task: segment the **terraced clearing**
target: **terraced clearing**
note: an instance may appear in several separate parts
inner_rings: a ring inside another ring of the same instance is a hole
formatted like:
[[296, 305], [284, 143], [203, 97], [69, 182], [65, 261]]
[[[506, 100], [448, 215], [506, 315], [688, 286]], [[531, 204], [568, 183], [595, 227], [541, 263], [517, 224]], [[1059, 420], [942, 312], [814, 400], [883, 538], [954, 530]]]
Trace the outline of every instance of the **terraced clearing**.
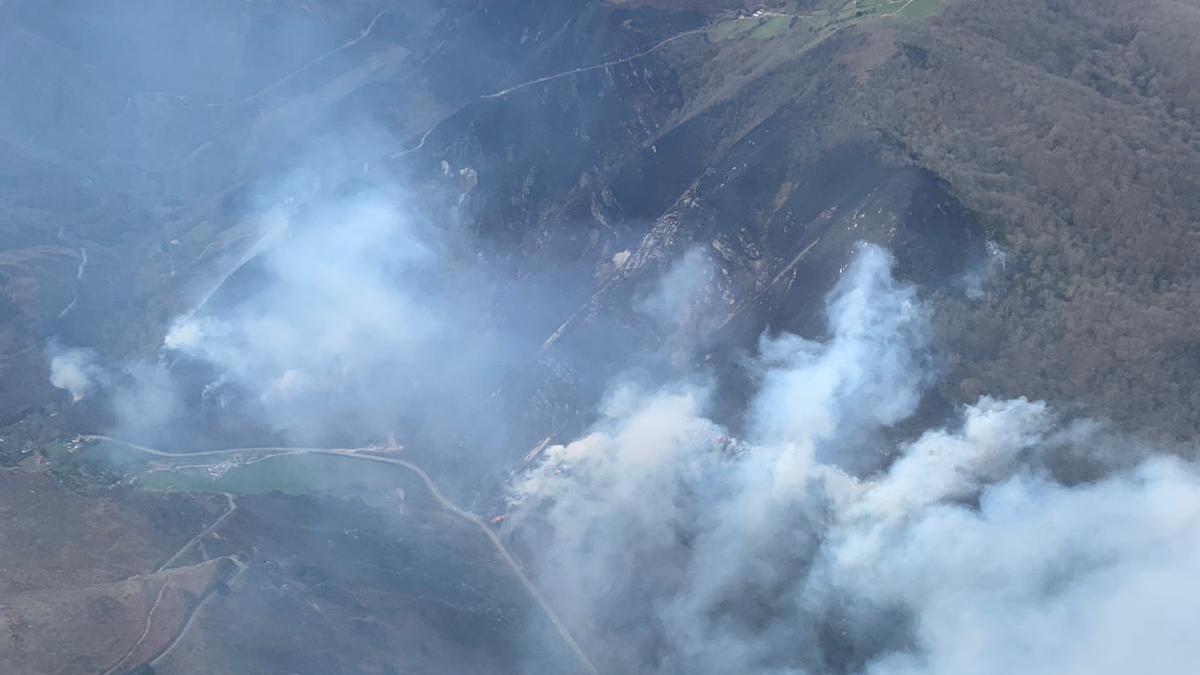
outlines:
[[790, 17], [778, 16], [770, 16], [750, 31], [750, 38], [761, 40], [769, 39], [781, 34], [789, 28], [792, 20]]
[[932, 16], [940, 11], [944, 4], [945, 0], [912, 0], [896, 15], [911, 18], [924, 18]]
[[782, 35], [794, 26], [794, 22], [802, 22], [820, 33], [819, 38], [824, 38], [842, 28], [866, 21], [885, 18], [921, 19], [930, 17], [940, 11], [946, 0], [854, 0], [837, 12], [821, 11], [805, 14], [793, 14], [765, 11], [753, 16], [743, 16], [716, 24], [707, 30], [709, 38], [714, 41], [722, 41], [742, 37], [758, 40], [768, 40]]
[[861, 11], [868, 15], [875, 16], [890, 16], [916, 18], [921, 18], [929, 16], [937, 12], [946, 0], [858, 0], [850, 6], [856, 11]]

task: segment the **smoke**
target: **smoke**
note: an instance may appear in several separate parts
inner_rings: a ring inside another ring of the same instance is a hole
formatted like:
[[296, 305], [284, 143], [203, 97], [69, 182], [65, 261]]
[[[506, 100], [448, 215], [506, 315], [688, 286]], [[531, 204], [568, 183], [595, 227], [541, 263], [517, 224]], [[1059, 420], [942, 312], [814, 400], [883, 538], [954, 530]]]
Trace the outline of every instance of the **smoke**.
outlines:
[[[523, 324], [526, 315], [544, 312], [544, 298], [561, 296], [562, 290], [523, 286], [491, 274], [478, 253], [483, 245], [425, 215], [429, 203], [404, 191], [384, 168], [362, 174], [360, 158], [372, 136], [369, 131], [341, 133], [341, 143], [314, 146], [289, 175], [256, 188], [257, 209], [246, 216], [257, 243], [203, 287], [191, 309], [174, 318], [165, 333], [158, 364], [143, 363], [127, 369], [126, 387], [114, 396], [115, 435], [175, 446], [186, 438], [226, 444], [363, 445], [395, 433], [411, 446], [449, 453], [459, 443], [481, 473], [496, 469], [481, 458], [498, 445], [504, 420], [483, 404], [516, 369], [526, 367], [536, 347]], [[468, 485], [479, 476], [464, 473], [444, 478], [444, 483]], [[140, 411], [147, 396], [163, 403]], [[462, 425], [468, 415], [476, 424]]]
[[861, 598], [866, 608], [897, 605], [912, 613], [917, 650], [882, 655], [867, 670], [877, 674], [922, 673], [1187, 673], [1199, 651], [1185, 636], [1194, 633], [1198, 620], [1190, 609], [1200, 597], [1194, 571], [1200, 562], [1200, 483], [1193, 467], [1161, 457], [1129, 472], [1092, 484], [1068, 488], [1026, 471], [984, 488], [975, 509], [940, 501], [894, 521], [861, 520], [841, 531], [827, 553], [834, 591]]
[[751, 406], [755, 441], [794, 448], [795, 452], [835, 463], [862, 459], [858, 450], [866, 446], [859, 434], [869, 434], [908, 417], [915, 409], [931, 371], [920, 355], [927, 343], [926, 318], [912, 286], [895, 284], [890, 276], [891, 258], [882, 248], [865, 246], [827, 299], [827, 317], [831, 338], [823, 344], [786, 334], [761, 340], [758, 368], [762, 373], [761, 387]]
[[97, 365], [95, 352], [89, 349], [73, 348], [65, 348], [56, 342], [51, 341], [45, 349], [49, 362], [51, 384], [55, 387], [69, 392], [74, 402], [80, 401], [95, 388], [103, 377], [103, 370]]
[[987, 293], [988, 287], [1002, 278], [1007, 268], [1008, 254], [999, 244], [993, 241], [987, 241], [985, 245], [985, 256], [980, 260], [976, 261], [956, 280], [956, 284], [964, 293], [969, 300], [976, 301], [982, 300]]
[[[281, 209], [266, 222], [284, 221], [287, 234], [261, 256], [259, 279], [251, 296], [238, 303], [180, 318], [167, 334], [163, 345], [169, 350], [212, 365], [223, 378], [222, 383], [248, 392], [276, 428], [298, 434], [314, 431], [326, 418], [321, 412], [339, 392], [363, 393], [375, 374], [409, 360], [436, 329], [438, 319], [419, 292], [421, 275], [431, 273], [432, 255], [397, 208], [400, 196], [370, 189], [349, 197], [324, 200], [306, 209]], [[365, 394], [354, 403], [369, 404]]]
[[694, 248], [687, 251], [661, 278], [650, 293], [636, 303], [637, 310], [653, 321], [657, 334], [664, 340], [663, 349], [667, 361], [674, 366], [684, 365], [707, 344], [706, 339], [715, 327], [714, 319], [721, 314], [715, 310], [713, 297], [716, 286], [714, 282], [715, 269], [712, 261], [703, 249]]
[[[699, 673], [1068, 673], [1185, 672], [1198, 654], [1188, 638], [1200, 625], [1191, 608], [1200, 595], [1193, 573], [1200, 559], [1200, 479], [1192, 465], [1134, 446], [1117, 453], [1104, 425], [1091, 422], [1066, 423], [1042, 402], [985, 398], [961, 409], [955, 422], [900, 443], [881, 432], [912, 416], [931, 373], [925, 315], [912, 287], [891, 280], [889, 255], [867, 246], [828, 298], [829, 338], [819, 343], [788, 335], [764, 338], [755, 364], [760, 379], [743, 439], [707, 418], [710, 386], [701, 378], [656, 389], [618, 383], [591, 434], [547, 451], [541, 464], [512, 482], [513, 524], [541, 585], [608, 672]], [[1088, 455], [1093, 448], [1103, 448], [1098, 478], [1066, 483], [1058, 470], [1064, 460]]]

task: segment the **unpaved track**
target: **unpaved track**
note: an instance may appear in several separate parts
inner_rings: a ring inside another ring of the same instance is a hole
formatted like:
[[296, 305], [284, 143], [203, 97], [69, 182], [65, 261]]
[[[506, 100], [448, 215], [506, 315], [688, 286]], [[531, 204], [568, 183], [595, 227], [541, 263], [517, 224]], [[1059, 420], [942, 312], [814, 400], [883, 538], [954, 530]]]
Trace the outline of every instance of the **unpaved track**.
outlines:
[[314, 454], [322, 454], [346, 457], [361, 460], [378, 462], [402, 467], [416, 474], [423, 482], [434, 498], [444, 510], [476, 526], [493, 545], [499, 554], [530, 595], [538, 604], [581, 665], [590, 673], [597, 673], [598, 671], [550, 606], [493, 530], [476, 515], [456, 505], [443, 495], [429, 476], [418, 466], [408, 461], [385, 457], [342, 451], [320, 451]]
[[[236, 512], [238, 507], [235, 499], [231, 493], [223, 493], [228, 503], [227, 510], [210, 524], [189, 540], [173, 555], [155, 570], [153, 574], [161, 574], [167, 570], [169, 566], [207, 535], [211, 533], [223, 522]], [[103, 671], [103, 675], [110, 675], [125, 664], [126, 660], [140, 648], [145, 641], [152, 627], [154, 615], [171, 583], [169, 575], [163, 582], [153, 603], [147, 613], [142, 633], [114, 665]], [[162, 658], [182, 637], [192, 623], [200, 607], [204, 605], [212, 594], [211, 589], [208, 594], [193, 608], [185, 624], [172, 642], [155, 660]], [[230, 557], [240, 567], [235, 580], [246, 567], [240, 560]]]
[[480, 99], [487, 100], [497, 99], [519, 90], [573, 75], [607, 68], [627, 63], [647, 56], [673, 42], [686, 37], [706, 32], [711, 26], [705, 26], [682, 32], [671, 36], [643, 51], [618, 59], [561, 72], [520, 83], [490, 94], [481, 95]]
[[214, 520], [211, 524], [204, 528], [195, 536], [187, 542], [172, 556], [158, 567], [156, 572], [161, 572], [165, 570], [193, 546], [197, 544], [200, 540], [212, 533], [217, 527], [231, 516], [237, 511], [238, 507], [236, 500], [232, 494], [228, 493], [223, 493], [228, 503], [227, 510], [220, 516]]
[[137, 639], [123, 654], [118, 661], [104, 671], [102, 675], [109, 675], [116, 672], [135, 651], [143, 644], [151, 629], [153, 622], [153, 617], [164, 596], [166, 591], [170, 585], [170, 578], [166, 578], [163, 582], [160, 587], [154, 602], [148, 610], [145, 620], [144, 628], [141, 634]]
[[[499, 99], [520, 90], [573, 75], [607, 68], [628, 63], [647, 56], [676, 41], [689, 36], [706, 33], [718, 24], [708, 24], [672, 35], [647, 49], [625, 57], [587, 66], [580, 67], [529, 80], [489, 94], [480, 95], [481, 100]], [[732, 21], [757, 21], [764, 17], [800, 19], [811, 19], [822, 18], [816, 14], [794, 14], [771, 11], [761, 11], [753, 15], [734, 18]], [[895, 17], [916, 0], [909, 0], [904, 5], [890, 13], [879, 15], [886, 17]]]
[[390, 158], [397, 158], [420, 151], [424, 146], [428, 138], [444, 120], [449, 118], [448, 117], [444, 119], [428, 129], [420, 138], [418, 143], [414, 146], [410, 148], [402, 150], [392, 154]]
[[360, 31], [359, 36], [314, 58], [293, 71], [253, 93], [242, 98], [222, 103], [208, 103], [208, 107], [224, 107], [251, 103], [302, 74], [314, 66], [331, 57], [354, 46], [371, 35], [377, 23], [389, 10], [385, 9], [376, 14], [366, 27]]
[[143, 453], [165, 458], [185, 458], [228, 455], [260, 452], [300, 454], [322, 451], [327, 452], [343, 452], [352, 454], [373, 448], [343, 449], [291, 447], [281, 446], [263, 446], [212, 450], [183, 453], [164, 451], [105, 435], [82, 435], [82, 440], [107, 442], [127, 447]]
[[77, 267], [76, 280], [72, 287], [72, 299], [57, 315], [60, 319], [66, 317], [75, 307], [78, 301], [80, 282], [81, 284], [88, 262], [88, 257], [86, 248], [81, 246], [79, 250], [80, 261]]
[[[192, 609], [186, 621], [174, 638], [161, 652], [148, 662], [151, 667], [156, 666], [169, 655], [185, 636], [195, 621], [201, 610], [216, 594], [214, 586]], [[248, 566], [236, 557], [227, 558], [238, 566], [238, 570], [226, 584], [231, 587], [244, 572]]]
[[[142, 663], [126, 664], [128, 660], [146, 641], [154, 624], [155, 614], [172, 584], [173, 577], [168, 574], [159, 588], [156, 598], [147, 612], [143, 630], [137, 639], [123, 654], [116, 663], [103, 671], [101, 675], [114, 675], [126, 671]], [[186, 621], [172, 640], [150, 663], [155, 664], [166, 655], [181, 639], [193, 623], [199, 611], [215, 593], [218, 583], [211, 583], [201, 599], [190, 610]], [[223, 559], [231, 561], [240, 569], [226, 584], [231, 584], [244, 572], [247, 566], [235, 556], [223, 556], [217, 560]], [[163, 574], [163, 569], [154, 572], [155, 575]]]
[[38, 344], [34, 344], [25, 347], [15, 352], [3, 355], [0, 355], [0, 362], [2, 362], [20, 357], [37, 348]]

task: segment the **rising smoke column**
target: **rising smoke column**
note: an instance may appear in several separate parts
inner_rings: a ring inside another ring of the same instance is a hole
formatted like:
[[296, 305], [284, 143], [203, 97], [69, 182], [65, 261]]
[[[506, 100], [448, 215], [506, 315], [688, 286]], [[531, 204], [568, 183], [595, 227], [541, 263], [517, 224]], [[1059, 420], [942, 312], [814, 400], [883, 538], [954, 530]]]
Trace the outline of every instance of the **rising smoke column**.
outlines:
[[[1158, 456], [1069, 487], [1057, 481], [1050, 467], [1114, 444], [1100, 424], [1065, 425], [1044, 403], [985, 398], [961, 411], [957, 423], [890, 448], [877, 432], [910, 416], [929, 377], [925, 314], [912, 288], [892, 281], [888, 254], [867, 246], [828, 298], [829, 339], [820, 343], [786, 335], [763, 340], [757, 365], [761, 378], [745, 440], [737, 441], [705, 415], [709, 388], [692, 380], [655, 388], [618, 383], [592, 432], [573, 443], [549, 448], [542, 463], [513, 483], [514, 522], [542, 585], [608, 671], [667, 673], [1070, 673], [1187, 672], [1197, 656], [1187, 637], [1199, 629], [1200, 585], [1188, 570], [1200, 569], [1200, 482], [1193, 464]], [[856, 470], [871, 455], [897, 458], [878, 470]], [[1127, 456], [1154, 455], [1145, 447], [1130, 447]]]
[[69, 392], [74, 402], [80, 401], [92, 391], [104, 377], [102, 369], [98, 366], [95, 352], [91, 349], [67, 348], [52, 340], [46, 347], [46, 354], [49, 360], [50, 382], [55, 387]]
[[378, 365], [378, 360], [412, 347], [412, 339], [422, 331], [427, 317], [392, 275], [418, 264], [427, 256], [422, 243], [410, 237], [400, 214], [385, 198], [361, 197], [320, 207], [312, 213], [291, 216], [298, 221], [289, 234], [263, 257], [267, 280], [248, 301], [230, 311], [183, 317], [166, 336], [165, 347], [217, 365], [224, 374], [256, 394], [283, 426], [303, 427], [305, 410], [293, 415], [310, 394], [326, 395]]

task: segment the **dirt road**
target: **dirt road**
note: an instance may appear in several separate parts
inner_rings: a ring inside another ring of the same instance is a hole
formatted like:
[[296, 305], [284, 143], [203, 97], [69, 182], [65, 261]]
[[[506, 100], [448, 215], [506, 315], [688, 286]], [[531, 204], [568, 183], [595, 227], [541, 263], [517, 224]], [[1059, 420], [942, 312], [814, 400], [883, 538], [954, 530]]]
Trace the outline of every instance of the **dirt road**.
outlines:
[[[455, 516], [472, 524], [482, 532], [514, 575], [544, 613], [579, 663], [589, 673], [599, 673], [591, 661], [500, 539], [482, 519], [446, 498], [426, 472], [418, 466], [409, 461], [363, 453], [377, 448], [349, 448], [341, 449], [319, 448], [276, 447], [236, 448], [185, 453], [169, 452], [102, 435], [82, 436], [86, 440], [109, 442], [156, 457], [183, 458], [229, 455], [256, 452], [273, 453], [277, 456], [325, 455], [363, 461], [369, 461], [401, 467], [417, 475], [441, 508]], [[164, 569], [192, 545], [233, 513], [237, 507], [233, 495], [225, 494], [230, 503], [230, 509], [196, 537], [191, 540], [159, 569]], [[166, 651], [154, 660], [161, 660]]]

